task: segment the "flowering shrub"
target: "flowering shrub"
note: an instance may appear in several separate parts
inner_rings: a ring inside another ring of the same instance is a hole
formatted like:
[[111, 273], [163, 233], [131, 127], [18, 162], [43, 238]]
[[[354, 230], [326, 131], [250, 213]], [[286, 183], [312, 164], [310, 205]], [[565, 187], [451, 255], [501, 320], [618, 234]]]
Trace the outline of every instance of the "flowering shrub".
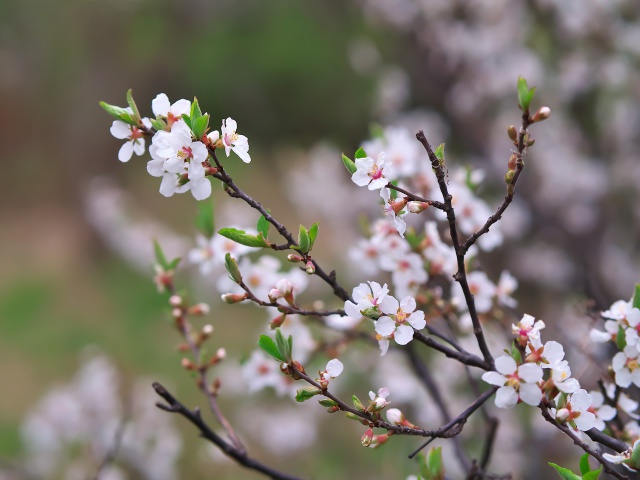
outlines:
[[[449, 169], [444, 143], [433, 149], [422, 130], [414, 138], [402, 129], [385, 129], [357, 150], [353, 158], [343, 154], [341, 159], [353, 183], [370, 191], [371, 201], [381, 203], [383, 216], [365, 228], [365, 235], [349, 248], [368, 276], [350, 292], [333, 271], [327, 272], [312, 252], [317, 242], [323, 242], [319, 224], [299, 225], [297, 237], [262, 204], [244, 191], [227, 172], [228, 162], [251, 163], [248, 138], [237, 133], [237, 123], [229, 117], [221, 121], [220, 130], [211, 131], [209, 113], [203, 113], [197, 100], [171, 102], [163, 93], [152, 101], [153, 118], [142, 117], [129, 90], [126, 109], [103, 103], [102, 107], [115, 117], [111, 131], [116, 138], [126, 140], [118, 156], [122, 162], [144, 152], [145, 138], [150, 136], [148, 173], [161, 178], [160, 193], [167, 197], [189, 191], [197, 201], [212, 196], [212, 184], [221, 184], [228, 196], [240, 200], [261, 214], [255, 227], [227, 227], [215, 230], [212, 208], [202, 209], [198, 224], [202, 233], [187, 258], [204, 275], [216, 274], [222, 301], [230, 304], [251, 303], [269, 312], [269, 334], [260, 335], [256, 349], [242, 368], [252, 392], [268, 387], [304, 403], [316, 397], [329, 414], [341, 412], [364, 427], [361, 445], [377, 449], [399, 434], [429, 438], [409, 456], [414, 457], [435, 439], [452, 439], [457, 462], [467, 479], [495, 478], [489, 468], [498, 421], [489, 414], [485, 403], [495, 395], [495, 405], [502, 409], [519, 408], [538, 409], [540, 416], [600, 463], [604, 471], [618, 478], [626, 478], [611, 464], [620, 463], [630, 469], [640, 468], [638, 456], [628, 440], [639, 436], [621, 425], [620, 413], [634, 418], [637, 406], [622, 390], [639, 383], [640, 290], [630, 302], [618, 302], [606, 313], [605, 331], [593, 330], [593, 341], [613, 342], [619, 350], [612, 359], [614, 385], [601, 381], [601, 391], [587, 392], [573, 375], [561, 342], [541, 340], [545, 322], [515, 311], [517, 280], [505, 270], [495, 282], [480, 267], [482, 252], [497, 249], [504, 240], [498, 221], [512, 202], [528, 151], [535, 143], [529, 128], [550, 117], [550, 108], [530, 109], [535, 92], [521, 76], [516, 83], [521, 126], [508, 126], [507, 134], [514, 147], [505, 157], [506, 196], [494, 211], [476, 193], [483, 176], [471, 170]], [[203, 421], [199, 411], [189, 409], [157, 382], [153, 387], [164, 402], [157, 407], [186, 417], [200, 432], [202, 436], [240, 464], [274, 478], [298, 478], [272, 469], [252, 456], [218, 404], [222, 384], [211, 372], [227, 357], [224, 347], [209, 355], [205, 347], [214, 332], [211, 324], [196, 329], [192, 318], [210, 314], [207, 304], [189, 302], [176, 286], [174, 275], [182, 259], [167, 259], [160, 244], [156, 244], [155, 282], [160, 292], [166, 292], [174, 324], [184, 339], [182, 366], [193, 374], [222, 430], [219, 434]], [[429, 390], [447, 422], [435, 429], [412, 423], [394, 403], [397, 392], [384, 384], [363, 401], [352, 391], [349, 402], [335, 392], [336, 378], [349, 374], [348, 347], [358, 339], [377, 346], [382, 357], [395, 350], [407, 356], [419, 381]], [[461, 366], [477, 397], [456, 415], [450, 415], [418, 349], [432, 350]], [[469, 419], [478, 411], [485, 412], [483, 454], [471, 457], [460, 442]], [[440, 447], [421, 457], [420, 476], [426, 479], [444, 479], [445, 465]], [[318, 277], [335, 296], [333, 309], [325, 309], [323, 301], [304, 298], [310, 277]], [[306, 371], [319, 355], [329, 359], [316, 376]], [[602, 469], [591, 471], [587, 460], [580, 465], [585, 478], [597, 478]], [[283, 269], [279, 253], [298, 268]], [[312, 333], [307, 324], [319, 323], [325, 330]], [[511, 331], [501, 320], [512, 320]], [[496, 347], [505, 353], [494, 358]]]

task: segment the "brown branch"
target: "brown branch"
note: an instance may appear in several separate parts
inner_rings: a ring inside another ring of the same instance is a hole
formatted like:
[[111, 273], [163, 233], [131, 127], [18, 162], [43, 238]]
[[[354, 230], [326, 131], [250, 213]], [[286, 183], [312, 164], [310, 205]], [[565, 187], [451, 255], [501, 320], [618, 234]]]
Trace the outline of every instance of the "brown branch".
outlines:
[[483, 355], [484, 361], [490, 369], [494, 369], [494, 360], [488, 348], [475, 306], [474, 298], [471, 292], [466, 278], [465, 255], [461, 248], [456, 225], [456, 218], [454, 209], [452, 205], [452, 196], [449, 194], [446, 179], [443, 162], [437, 158], [425, 136], [421, 129], [416, 136], [416, 137], [422, 144], [426, 151], [435, 173], [440, 190], [444, 200], [445, 211], [449, 225], [450, 234], [456, 254], [458, 271], [453, 277], [461, 286], [473, 325], [473, 330], [479, 347]]
[[161, 402], [156, 403], [157, 407], [167, 412], [180, 414], [197, 427], [202, 437], [208, 440], [219, 448], [224, 453], [241, 465], [249, 469], [254, 470], [276, 480], [301, 480], [297, 477], [293, 476], [277, 471], [248, 456], [246, 451], [240, 450], [228, 443], [211, 429], [202, 419], [199, 409], [190, 410], [181, 403], [159, 383], [154, 382], [153, 387], [158, 395], [166, 401], [166, 404]]
[[[553, 425], [572, 439], [574, 444], [578, 446], [591, 456], [595, 458], [603, 467], [605, 472], [621, 480], [628, 480], [628, 477], [614, 470], [598, 451], [593, 449], [588, 445], [580, 440], [578, 436], [565, 424], [558, 423], [551, 415], [543, 401], [540, 405], [542, 415], [547, 422]], [[614, 449], [619, 452], [624, 451], [623, 450]], [[629, 448], [625, 445], [625, 450]]]
[[466, 365], [477, 367], [488, 371], [493, 369], [487, 362], [475, 355], [463, 350], [461, 351], [450, 348], [421, 333], [420, 331], [414, 330], [414, 339], [430, 347], [443, 353], [448, 357], [455, 359]]
[[399, 192], [404, 194], [407, 199], [411, 201], [417, 201], [421, 202], [426, 203], [435, 208], [440, 210], [445, 211], [445, 205], [441, 202], [433, 200], [426, 199], [422, 197], [412, 193], [402, 188], [392, 184], [393, 183], [388, 183], [385, 187]]

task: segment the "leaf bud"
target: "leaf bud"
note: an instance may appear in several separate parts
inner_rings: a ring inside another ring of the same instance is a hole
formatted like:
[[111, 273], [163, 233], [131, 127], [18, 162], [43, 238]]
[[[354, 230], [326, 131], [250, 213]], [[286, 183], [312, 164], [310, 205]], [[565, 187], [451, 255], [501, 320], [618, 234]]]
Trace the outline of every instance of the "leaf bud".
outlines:
[[517, 140], [517, 131], [515, 126], [514, 125], [510, 125], [507, 130], [509, 138], [513, 141], [516, 142]]
[[513, 181], [515, 175], [515, 171], [513, 170], [509, 170], [505, 175], [504, 180], [505, 178], [505, 182], [509, 185], [511, 185]]

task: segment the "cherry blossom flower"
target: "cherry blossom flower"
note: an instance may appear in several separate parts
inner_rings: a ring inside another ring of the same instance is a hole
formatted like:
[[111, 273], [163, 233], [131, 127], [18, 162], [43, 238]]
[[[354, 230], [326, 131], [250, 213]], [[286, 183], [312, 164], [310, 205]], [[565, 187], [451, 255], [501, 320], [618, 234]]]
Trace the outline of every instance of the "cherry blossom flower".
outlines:
[[214, 144], [219, 143], [225, 150], [226, 156], [229, 157], [231, 150], [245, 163], [250, 163], [251, 159], [248, 153], [249, 148], [248, 139], [246, 136], [237, 134], [237, 122], [230, 117], [225, 120], [223, 120], [221, 128], [221, 134], [217, 130], [212, 132], [208, 136], [209, 140]]
[[387, 400], [390, 394], [389, 389], [385, 387], [383, 387], [378, 390], [377, 394], [371, 390], [369, 393], [369, 397], [371, 401], [371, 406], [370, 404], [369, 410], [377, 411], [382, 409], [386, 407], [389, 403]]
[[295, 391], [295, 385], [291, 382], [290, 378], [281, 373], [278, 363], [274, 361], [260, 350], [254, 350], [249, 358], [242, 366], [242, 375], [247, 385], [249, 393], [254, 393], [268, 387], [273, 388], [280, 397]]
[[555, 418], [562, 423], [567, 423], [581, 431], [587, 431], [596, 426], [596, 415], [589, 410], [592, 403], [592, 396], [584, 390], [580, 389], [568, 397], [566, 405], [555, 412]]
[[353, 289], [352, 296], [357, 303], [355, 304], [350, 301], [346, 301], [344, 307], [348, 316], [352, 318], [358, 318], [362, 317], [362, 311], [374, 308], [378, 308], [387, 298], [389, 291], [386, 283], [382, 286], [376, 282], [368, 282], [368, 284], [362, 283]]
[[635, 347], [627, 347], [621, 352], [616, 353], [612, 360], [612, 365], [615, 375], [615, 382], [619, 387], [627, 388], [632, 383], [640, 387], [640, 371], [638, 357], [640, 353]]
[[528, 363], [518, 366], [515, 360], [511, 357], [507, 355], [499, 356], [495, 361], [496, 371], [483, 373], [482, 379], [489, 384], [502, 387], [497, 390], [495, 401], [496, 406], [500, 408], [511, 408], [521, 401], [532, 406], [537, 406], [540, 402], [542, 398], [542, 392], [536, 382], [542, 381], [543, 373], [542, 368], [538, 365], [532, 363]]
[[633, 446], [626, 451], [615, 455], [607, 453], [602, 454], [603, 458], [608, 461], [615, 464], [621, 464], [631, 471], [635, 472], [638, 470], [632, 466], [628, 464], [634, 452], [640, 445], [640, 438], [634, 442]]
[[368, 186], [368, 190], [373, 190], [380, 189], [386, 186], [393, 174], [393, 170], [389, 162], [385, 160], [384, 152], [381, 152], [375, 161], [370, 157], [359, 158], [354, 161], [357, 169], [353, 174], [351, 178], [354, 183], [359, 186]]
[[623, 392], [618, 392], [619, 388], [613, 383], [605, 384], [605, 389], [607, 397], [611, 400], [617, 399], [616, 408], [620, 409], [627, 413], [631, 417], [635, 419], [640, 418], [638, 415], [633, 413], [638, 409], [639, 403], [631, 398]]
[[[181, 186], [179, 186], [175, 189], [176, 193], [183, 193], [190, 190], [195, 199], [200, 201], [206, 199], [211, 195], [212, 189], [211, 183], [207, 177], [205, 169], [201, 162], [197, 160], [192, 160], [188, 165], [187, 176], [188, 174], [188, 182]], [[201, 142], [196, 142], [201, 144]]]
[[[467, 281], [471, 292], [474, 298], [476, 309], [479, 313], [486, 313], [492, 308], [493, 302], [496, 292], [496, 286], [490, 281], [485, 273], [481, 271], [474, 271], [467, 274]], [[452, 302], [460, 308], [466, 308], [466, 302], [462, 288], [456, 281], [452, 286]]]
[[628, 346], [634, 346], [640, 351], [640, 338], [639, 334], [640, 330], [640, 310], [636, 308], [632, 308], [626, 315], [626, 321], [628, 326], [625, 330], [625, 341]]
[[391, 256], [383, 256], [380, 260], [381, 269], [392, 272], [392, 281], [397, 295], [408, 296], [415, 293], [421, 285], [428, 280], [428, 275], [424, 267], [424, 260], [419, 254], [412, 252]]
[[406, 230], [407, 226], [403, 218], [408, 212], [406, 207], [407, 201], [402, 197], [396, 200], [390, 199], [390, 189], [386, 188], [381, 188], [381, 196], [385, 203], [383, 210], [383, 214], [390, 216], [393, 220], [394, 226], [401, 237], [404, 238], [404, 234]]
[[499, 303], [505, 307], [514, 308], [516, 307], [518, 303], [511, 295], [514, 293], [518, 286], [517, 279], [507, 271], [502, 271], [496, 287], [496, 295]]
[[605, 422], [613, 419], [617, 414], [617, 409], [611, 406], [612, 405], [605, 404], [605, 397], [600, 391], [589, 391], [592, 398], [592, 402], [589, 411], [594, 414], [596, 418], [595, 428], [603, 432], [606, 426]]
[[563, 346], [559, 343], [555, 341], [549, 341], [543, 345], [541, 345], [539, 339], [528, 344], [526, 350], [528, 354], [525, 362], [532, 362], [539, 363], [542, 368], [552, 368], [563, 360], [565, 354]]
[[551, 378], [556, 388], [562, 392], [567, 393], [572, 393], [577, 391], [580, 387], [579, 382], [575, 379], [571, 377], [571, 371], [567, 360], [563, 360], [554, 364], [551, 368]]
[[338, 377], [344, 370], [344, 366], [340, 360], [336, 359], [331, 359], [327, 364], [324, 371], [319, 372], [319, 382], [325, 389], [331, 380]]
[[379, 318], [376, 322], [375, 329], [377, 333], [384, 337], [387, 337], [393, 334], [396, 342], [401, 345], [405, 345], [413, 339], [414, 329], [421, 330], [427, 325], [422, 310], [415, 311], [416, 306], [416, 302], [414, 298], [409, 296], [405, 297], [400, 304], [394, 297], [389, 296], [385, 302], [380, 306], [380, 310], [387, 315]]
[[[139, 127], [128, 124], [120, 120], [115, 120], [110, 128], [110, 132], [116, 139], [125, 139], [127, 140], [121, 147], [118, 153], [118, 159], [122, 162], [128, 162], [134, 153], [138, 156], [144, 155], [145, 149], [145, 141], [143, 132]], [[145, 126], [149, 128], [152, 127], [148, 119], [144, 118], [142, 120]]]
[[157, 117], [162, 117], [166, 118], [168, 127], [171, 128], [175, 122], [183, 122], [182, 116], [183, 114], [190, 115], [191, 102], [185, 99], [179, 100], [172, 104], [170, 102], [166, 94], [162, 93], [156, 96], [152, 102], [152, 112]]
[[535, 317], [525, 314], [517, 325], [512, 324], [512, 334], [516, 336], [516, 340], [523, 346], [527, 345], [531, 341], [540, 340], [540, 330], [546, 327], [542, 320], [535, 321]]

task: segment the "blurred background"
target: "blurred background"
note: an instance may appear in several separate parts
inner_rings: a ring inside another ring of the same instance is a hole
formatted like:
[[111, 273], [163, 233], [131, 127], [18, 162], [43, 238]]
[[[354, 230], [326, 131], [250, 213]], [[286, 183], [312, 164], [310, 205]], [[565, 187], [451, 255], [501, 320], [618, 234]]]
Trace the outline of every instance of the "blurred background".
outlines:
[[[487, 177], [479, 193], [492, 207], [501, 201], [510, 146], [505, 127], [519, 121], [515, 89], [518, 74], [539, 88], [534, 104], [551, 106], [552, 119], [532, 129], [535, 139], [514, 203], [503, 220], [504, 245], [485, 256], [483, 266], [492, 274], [508, 268], [519, 281], [518, 310], [546, 320], [547, 339], [571, 335], [579, 351], [588, 346], [589, 312], [605, 309], [616, 299], [628, 299], [639, 276], [640, 178], [640, 4], [633, 0], [486, 0], [471, 2], [442, 0], [276, 1], [60, 0], [53, 2], [7, 0], [0, 2], [0, 140], [4, 168], [0, 186], [0, 478], [90, 478], [96, 456], [83, 440], [94, 435], [90, 419], [107, 418], [111, 430], [124, 419], [132, 423], [131, 445], [145, 445], [133, 455], [122, 454], [102, 478], [258, 478], [205, 447], [185, 421], [154, 410], [150, 381], [164, 380], [188, 406], [205, 403], [180, 365], [179, 339], [153, 283], [151, 238], [158, 238], [170, 254], [183, 256], [195, 243], [195, 201], [187, 195], [166, 199], [158, 194], [158, 182], [145, 173], [146, 155], [124, 165], [116, 159], [121, 143], [109, 134], [112, 119], [97, 105], [100, 100], [121, 106], [130, 87], [144, 116], [150, 114], [151, 100], [162, 91], [172, 100], [196, 97], [215, 125], [230, 115], [250, 142], [251, 168], [237, 161], [229, 167], [234, 178], [290, 225], [321, 221], [327, 243], [339, 231], [344, 249], [358, 237], [358, 207], [375, 217], [379, 208], [351, 184], [340, 162], [340, 152], [352, 153], [378, 124], [423, 128], [432, 144], [447, 143], [447, 163], [481, 168]], [[372, 452], [359, 446], [360, 429], [339, 418], [300, 414], [302, 408], [265, 390], [249, 398], [236, 364], [249, 356], [266, 318], [254, 308], [220, 306], [214, 280], [203, 280], [195, 269], [184, 268], [178, 276], [198, 300], [212, 303], [216, 346], [225, 346], [230, 356], [223, 378], [223, 403], [255, 456], [288, 472], [315, 478], [403, 478], [418, 470], [405, 456], [417, 443], [404, 437]], [[573, 462], [581, 453], [544, 426], [530, 427], [529, 436], [548, 443], [526, 471], [518, 466], [521, 456], [491, 464], [500, 473], [515, 467], [515, 478], [542, 478], [549, 473], [546, 460]], [[46, 443], [42, 416], [74, 417], [86, 437], [71, 438], [63, 454]], [[255, 215], [214, 192], [218, 226], [253, 224]], [[322, 265], [341, 264], [341, 248], [319, 245]], [[87, 406], [107, 402], [102, 412], [81, 415], [71, 399], [86, 395]], [[338, 272], [348, 289], [366, 279], [356, 270], [344, 265]], [[355, 383], [363, 392], [380, 387], [361, 379]], [[298, 407], [295, 418], [281, 413]]]

